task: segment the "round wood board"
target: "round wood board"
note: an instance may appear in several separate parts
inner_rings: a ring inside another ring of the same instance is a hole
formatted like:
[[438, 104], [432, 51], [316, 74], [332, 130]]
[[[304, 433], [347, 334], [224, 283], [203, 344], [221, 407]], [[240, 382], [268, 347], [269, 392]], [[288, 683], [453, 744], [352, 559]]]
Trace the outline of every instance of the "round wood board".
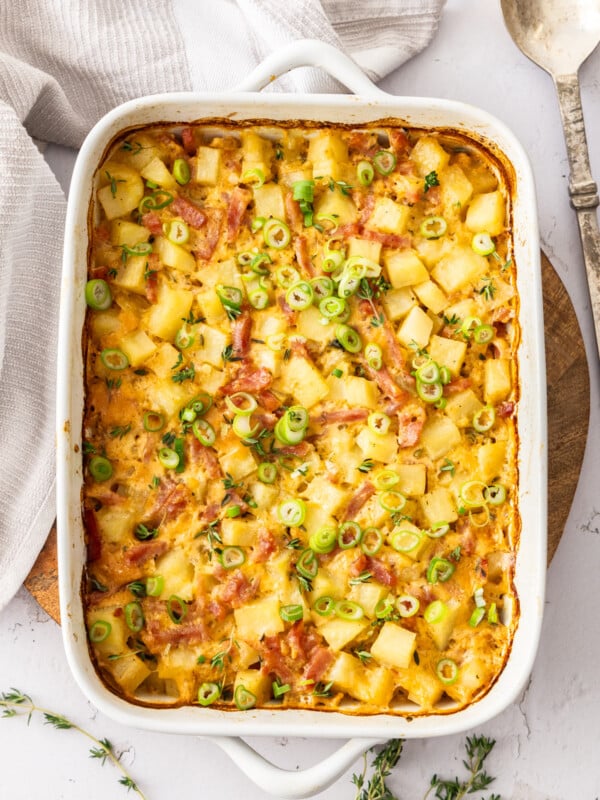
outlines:
[[[547, 376], [549, 472], [548, 477], [548, 493], [552, 500], [548, 510], [548, 564], [556, 551], [566, 522], [577, 485], [584, 454], [589, 419], [590, 401], [588, 369], [584, 346], [576, 315], [566, 289], [546, 256], [542, 253], [542, 270], [546, 350]], [[59, 622], [58, 575], [56, 556], [56, 530], [54, 526], [45, 545], [25, 582], [27, 588], [49, 615]]]

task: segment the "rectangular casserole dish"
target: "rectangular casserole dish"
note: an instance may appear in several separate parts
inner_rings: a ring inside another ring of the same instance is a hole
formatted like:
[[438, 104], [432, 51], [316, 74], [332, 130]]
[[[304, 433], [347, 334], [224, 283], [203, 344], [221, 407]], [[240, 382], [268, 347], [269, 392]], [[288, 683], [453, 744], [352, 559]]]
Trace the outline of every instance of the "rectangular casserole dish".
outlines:
[[[58, 388], [58, 508], [61, 608], [65, 644], [70, 664], [85, 693], [101, 710], [125, 723], [164, 731], [218, 736], [285, 735], [312, 736], [318, 724], [319, 735], [338, 739], [359, 735], [376, 739], [441, 735], [472, 728], [500, 712], [520, 691], [531, 669], [540, 629], [543, 601], [546, 525], [545, 471], [546, 449], [544, 359], [538, 238], [533, 183], [526, 156], [510, 132], [483, 111], [442, 100], [391, 97], [374, 88], [356, 67], [335, 51], [319, 43], [296, 43], [294, 47], [262, 64], [240, 89], [259, 88], [273, 76], [303, 63], [323, 66], [360, 96], [297, 96], [236, 93], [222, 97], [182, 94], [147, 98], [125, 104], [101, 120], [84, 143], [74, 172], [68, 209], [62, 292]], [[88, 245], [88, 212], [94, 173], [112, 139], [129, 128], [165, 122], [177, 124], [206, 118], [263, 119], [276, 122], [293, 119], [358, 125], [392, 117], [411, 127], [467, 133], [493, 151], [512, 171], [512, 233], [520, 303], [519, 390], [518, 414], [521, 536], [515, 572], [515, 584], [520, 606], [520, 620], [507, 665], [487, 696], [457, 713], [413, 718], [383, 715], [355, 718], [334, 712], [257, 710], [238, 712], [191, 708], [157, 709], [134, 706], [111, 693], [98, 678], [89, 657], [80, 591], [85, 554], [80, 501], [82, 474], [80, 434], [83, 402], [83, 367], [80, 343], [85, 309], [84, 294]], [[345, 752], [352, 756], [369, 744], [360, 740]], [[305, 784], [302, 793], [324, 784]], [[278, 791], [269, 780], [269, 791]], [[280, 794], [291, 793], [288, 785]]]

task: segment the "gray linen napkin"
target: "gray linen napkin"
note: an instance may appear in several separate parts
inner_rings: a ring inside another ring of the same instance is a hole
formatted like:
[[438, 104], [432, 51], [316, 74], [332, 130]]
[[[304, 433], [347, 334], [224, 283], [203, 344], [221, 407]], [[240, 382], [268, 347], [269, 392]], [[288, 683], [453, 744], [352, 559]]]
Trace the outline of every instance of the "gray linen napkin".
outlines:
[[[193, 0], [22, 0], [0, 4], [0, 576], [0, 610], [7, 604], [25, 578], [45, 540], [55, 516], [54, 471], [54, 403], [58, 293], [66, 199], [32, 138], [78, 148], [91, 127], [104, 113], [125, 100], [159, 92], [223, 88], [235, 84], [257, 62], [276, 47], [298, 38], [320, 38], [346, 51], [377, 81], [427, 45], [436, 31], [443, 0], [296, 0], [293, 5], [273, 0], [215, 0], [199, 4]], [[304, 90], [332, 90], [331, 80], [310, 70], [280, 83]]]

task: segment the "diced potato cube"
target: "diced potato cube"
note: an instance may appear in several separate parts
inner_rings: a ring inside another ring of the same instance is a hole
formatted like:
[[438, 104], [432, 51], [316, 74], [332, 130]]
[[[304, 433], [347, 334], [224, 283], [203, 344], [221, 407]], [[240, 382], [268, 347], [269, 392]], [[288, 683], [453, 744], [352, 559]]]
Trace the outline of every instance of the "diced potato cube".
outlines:
[[457, 678], [455, 682], [449, 685], [444, 685], [444, 691], [450, 697], [460, 703], [468, 703], [481, 689], [482, 685], [485, 685], [485, 679], [491, 669], [485, 665], [481, 658], [471, 657], [460, 665]]
[[156, 560], [156, 574], [163, 576], [164, 584], [160, 597], [167, 600], [172, 595], [176, 595], [187, 602], [191, 601], [194, 596], [194, 569], [185, 550], [178, 548], [173, 548]]
[[242, 136], [243, 159], [241, 170], [242, 177], [251, 170], [259, 169], [264, 174], [265, 180], [269, 180], [272, 176], [272, 171], [273, 145], [271, 141], [251, 131], [243, 131]]
[[144, 194], [144, 184], [138, 172], [127, 165], [113, 161], [109, 161], [104, 164], [100, 180], [104, 184], [97, 192], [98, 199], [109, 221], [126, 215], [138, 206]]
[[443, 694], [443, 687], [436, 676], [415, 665], [411, 665], [405, 670], [399, 670], [397, 674], [399, 684], [407, 693], [408, 700], [417, 704], [425, 710], [433, 708], [436, 703], [440, 700]]
[[438, 486], [428, 493], [419, 498], [421, 509], [424, 516], [429, 527], [441, 522], [448, 523], [454, 522], [458, 518], [458, 514], [454, 500], [450, 490], [443, 486]]
[[196, 365], [196, 373], [198, 385], [205, 391], [211, 394], [215, 394], [219, 388], [223, 385], [225, 376], [224, 372], [218, 369], [212, 367], [207, 363]]
[[416, 345], [420, 348], [427, 348], [433, 328], [433, 320], [418, 306], [414, 306], [410, 311], [400, 326], [397, 335], [399, 341], [407, 347]]
[[430, 136], [421, 136], [413, 148], [411, 155], [411, 159], [416, 163], [420, 175], [425, 176], [433, 171], [439, 172], [448, 164], [450, 156], [448, 152], [441, 146], [437, 138]]
[[219, 329], [202, 323], [196, 326], [196, 343], [198, 346], [195, 352], [200, 360], [210, 364], [214, 367], [222, 367], [223, 363], [222, 356], [223, 351], [229, 342], [230, 336]]
[[452, 242], [445, 237], [437, 239], [420, 239], [416, 242], [415, 246], [419, 255], [423, 262], [430, 271], [441, 258], [452, 246]]
[[353, 585], [349, 595], [349, 599], [359, 604], [364, 610], [367, 617], [371, 618], [375, 618], [375, 610], [379, 602], [387, 596], [389, 588], [375, 582], [369, 582]]
[[472, 425], [473, 416], [483, 408], [483, 405], [473, 390], [469, 388], [449, 397], [444, 412], [459, 427], [467, 427]]
[[272, 687], [272, 681], [269, 675], [263, 672], [259, 669], [246, 669], [244, 670], [239, 670], [236, 675], [234, 685], [234, 694], [238, 687], [242, 687], [256, 697], [256, 706], [264, 705], [271, 697]]
[[316, 220], [322, 215], [334, 218], [341, 225], [350, 224], [356, 221], [358, 217], [358, 212], [355, 204], [350, 196], [343, 194], [339, 187], [335, 185], [333, 190], [327, 189], [318, 197], [315, 198], [314, 207], [314, 216]]
[[143, 133], [134, 133], [128, 140], [125, 146], [122, 145], [112, 157], [115, 160], [127, 165], [137, 171], [141, 169], [154, 158], [161, 156], [161, 151], [154, 137]]
[[151, 232], [143, 226], [124, 220], [118, 220], [113, 220], [111, 224], [111, 243], [118, 246], [123, 245], [133, 247], [137, 244], [147, 242]]
[[382, 435], [372, 432], [369, 428], [365, 427], [360, 432], [356, 438], [356, 443], [361, 450], [365, 459], [369, 459], [387, 463], [395, 459], [397, 455], [398, 446], [396, 437], [392, 432]]
[[473, 193], [473, 188], [471, 183], [460, 166], [454, 164], [449, 166], [439, 175], [442, 203], [445, 216], [450, 217], [459, 214], [462, 208], [464, 208], [471, 198]]
[[447, 294], [451, 294], [470, 284], [474, 283], [488, 270], [488, 263], [485, 257], [477, 254], [468, 246], [461, 246], [455, 247], [443, 257], [433, 269], [431, 275]]
[[319, 631], [333, 650], [339, 651], [355, 639], [367, 628], [369, 624], [368, 620], [348, 620], [333, 618], [320, 626]]
[[255, 215], [259, 217], [279, 219], [285, 221], [286, 219], [285, 206], [282, 188], [279, 184], [273, 183], [265, 183], [264, 185], [254, 187], [253, 192], [254, 193]]
[[306, 309], [298, 313], [297, 318], [296, 330], [299, 335], [320, 343], [325, 344], [334, 338], [334, 332], [331, 325], [324, 325], [321, 321], [323, 318], [316, 306], [311, 306]]
[[329, 390], [319, 371], [305, 358], [293, 355], [288, 361], [283, 363], [281, 373], [280, 383], [282, 391], [290, 394], [295, 397], [299, 404], [309, 409], [327, 396]]
[[365, 671], [359, 659], [345, 652], [340, 652], [337, 656], [327, 675], [328, 679], [333, 682], [334, 688], [345, 692], [358, 699], [364, 690]]
[[143, 330], [135, 330], [123, 336], [120, 341], [120, 348], [127, 356], [132, 367], [138, 367], [151, 357], [156, 350], [156, 346], [154, 343]]
[[[145, 663], [135, 656], [136, 651], [127, 647], [124, 652], [124, 657], [110, 661], [108, 667], [117, 682], [127, 695], [133, 695], [141, 684], [152, 672]], [[123, 655], [123, 651], [119, 654]]]
[[325, 527], [337, 527], [337, 523], [328, 507], [322, 505], [311, 500], [305, 503], [306, 509], [306, 515], [303, 525], [308, 536], [315, 534], [321, 529]]
[[313, 174], [312, 165], [305, 162], [291, 162], [286, 159], [281, 159], [277, 164], [279, 175], [279, 182], [284, 185], [291, 188], [295, 182], [306, 180], [312, 180]]
[[330, 514], [334, 514], [348, 499], [348, 491], [332, 483], [325, 474], [320, 474], [313, 478], [307, 490], [307, 494], [312, 502], [326, 510]]
[[146, 256], [131, 256], [119, 270], [113, 281], [114, 285], [126, 290], [142, 296], [146, 295], [146, 271], [148, 268], [148, 260]]
[[276, 308], [270, 308], [266, 310], [254, 312], [254, 316], [253, 335], [257, 338], [266, 340], [268, 336], [272, 336], [286, 332], [287, 324], [285, 318], [280, 314], [278, 314]]
[[444, 612], [439, 620], [432, 622], [425, 622], [437, 649], [441, 651], [446, 649], [451, 638], [457, 619], [460, 606], [459, 602], [451, 598], [445, 605]]
[[506, 455], [506, 448], [507, 446], [505, 441], [497, 441], [484, 444], [479, 447], [477, 451], [477, 457], [479, 469], [479, 477], [483, 482], [488, 483], [501, 474]]
[[344, 168], [348, 160], [348, 151], [346, 143], [337, 132], [324, 130], [319, 132], [310, 139], [307, 154], [307, 161], [313, 164], [313, 178], [322, 177], [330, 177], [336, 181], [344, 178]]
[[393, 672], [383, 667], [365, 670], [365, 683], [363, 686], [363, 701], [379, 707], [387, 707], [393, 697], [396, 687], [396, 681]]
[[342, 398], [351, 406], [355, 406], [374, 409], [378, 408], [378, 397], [376, 385], [372, 382], [366, 379], [356, 376], [348, 376], [344, 377], [340, 382]]
[[505, 358], [498, 359], [487, 359], [484, 364], [484, 395], [485, 399], [488, 404], [494, 405], [507, 397], [511, 390], [512, 384], [510, 365], [510, 360]]
[[97, 622], [102, 621], [107, 622], [111, 625], [111, 629], [107, 637], [101, 642], [94, 643], [94, 648], [97, 652], [106, 657], [110, 655], [124, 653], [127, 649], [127, 640], [130, 636], [130, 632], [126, 625], [123, 617], [115, 616], [114, 613], [118, 607], [113, 605], [98, 608], [94, 607], [87, 612], [87, 624], [88, 630]]
[[407, 288], [401, 289], [392, 289], [385, 293], [383, 297], [383, 304], [386, 314], [392, 321], [396, 321], [406, 316], [409, 312], [417, 303], [417, 299], [411, 289]]
[[257, 368], [265, 368], [276, 378], [280, 376], [281, 372], [281, 366], [283, 362], [283, 351], [276, 351], [272, 350], [268, 347], [257, 344], [254, 344], [252, 351], [253, 360]]
[[255, 501], [259, 507], [269, 507], [274, 505], [278, 496], [278, 489], [274, 486], [268, 485], [258, 481], [256, 481], [248, 486], [249, 491]]
[[386, 233], [401, 234], [405, 232], [410, 216], [411, 210], [409, 206], [398, 203], [386, 197], [378, 197], [375, 202], [374, 208], [366, 224], [368, 228], [371, 228]]
[[119, 316], [120, 310], [114, 307], [105, 311], [97, 312], [92, 313], [90, 319], [92, 336], [97, 340], [104, 336], [118, 332], [121, 327], [121, 321]]
[[204, 287], [210, 287], [214, 289], [218, 284], [235, 287], [244, 290], [244, 284], [234, 259], [227, 259], [220, 262], [203, 265], [195, 275], [202, 283]]
[[175, 268], [184, 273], [193, 273], [196, 269], [196, 262], [194, 256], [182, 247], [171, 242], [164, 237], [157, 237], [154, 244], [154, 249], [163, 263], [167, 266]]
[[164, 189], [172, 191], [178, 188], [177, 182], [164, 163], [160, 158], [155, 157], [142, 168], [141, 174], [144, 179], [154, 182]]
[[135, 516], [134, 512], [113, 506], [104, 506], [96, 512], [96, 518], [98, 529], [102, 539], [107, 542], [113, 544], [123, 543], [131, 538], [133, 527], [133, 523]]
[[486, 232], [492, 236], [499, 235], [504, 230], [505, 224], [505, 201], [501, 191], [495, 191], [476, 195], [471, 202], [467, 211], [466, 220], [466, 224], [469, 229], [474, 232]]
[[183, 319], [188, 317], [194, 297], [192, 292], [184, 289], [175, 289], [164, 284], [159, 287], [157, 303], [152, 306], [147, 313], [146, 324], [149, 332], [162, 339], [173, 339], [177, 331], [181, 326]]
[[379, 527], [389, 521], [389, 514], [381, 505], [377, 496], [373, 494], [367, 501], [355, 516], [355, 520], [363, 529], [367, 527]]
[[424, 282], [414, 286], [413, 289], [420, 302], [435, 314], [441, 313], [448, 303], [448, 299], [434, 281], [430, 280]]
[[194, 294], [202, 315], [208, 324], [212, 326], [220, 323], [226, 320], [226, 313], [221, 303], [219, 298], [212, 287], [203, 291], [200, 291]]
[[382, 245], [380, 242], [370, 240], [357, 237], [350, 237], [348, 240], [348, 249], [347, 254], [348, 258], [356, 256], [367, 258], [376, 263], [379, 263], [381, 253]]
[[466, 342], [433, 335], [430, 340], [429, 347], [429, 353], [432, 359], [440, 365], [447, 367], [453, 377], [457, 377], [462, 367], [466, 353], [467, 346]]
[[231, 546], [250, 547], [255, 543], [257, 531], [257, 524], [254, 519], [244, 518], [229, 518], [225, 517], [221, 520], [220, 531], [221, 537], [224, 545]]
[[394, 667], [407, 668], [411, 662], [415, 648], [416, 634], [403, 628], [398, 624], [391, 622], [385, 622], [378, 636], [371, 648], [371, 653], [380, 663]]
[[165, 412], [168, 416], [172, 416], [178, 413], [181, 408], [188, 402], [196, 391], [193, 384], [189, 383], [181, 384], [176, 384], [169, 379], [159, 383], [151, 381], [146, 390], [150, 408], [157, 408]]
[[425, 424], [421, 434], [421, 443], [432, 460], [435, 460], [442, 457], [461, 441], [461, 435], [459, 430], [452, 420], [443, 415], [436, 415], [430, 417]]
[[403, 494], [409, 496], [417, 496], [425, 494], [426, 484], [426, 476], [427, 472], [425, 464], [396, 464], [390, 466], [398, 475], [400, 479], [394, 488]]
[[263, 636], [272, 636], [284, 630], [285, 626], [279, 614], [279, 599], [275, 596], [270, 596], [245, 605], [233, 611], [238, 637], [250, 643], [259, 642]]
[[220, 456], [219, 459], [223, 472], [230, 474], [237, 483], [256, 470], [256, 463], [252, 455], [250, 448], [246, 447], [240, 442], [226, 453]]
[[390, 283], [394, 288], [399, 289], [417, 284], [421, 284], [429, 279], [429, 274], [425, 266], [415, 251], [410, 249], [408, 250], [388, 252], [384, 257], [384, 263], [387, 270]]
[[216, 185], [218, 181], [221, 164], [221, 149], [212, 147], [198, 146], [193, 170], [192, 171], [192, 180], [201, 185]]
[[172, 345], [165, 342], [156, 347], [152, 360], [148, 365], [156, 375], [162, 379], [170, 379], [173, 373], [173, 368], [179, 359], [179, 351]]
[[399, 546], [403, 549], [397, 551], [413, 561], [419, 560], [425, 551], [430, 547], [431, 541], [419, 528], [408, 520], [404, 520], [395, 527], [388, 536], [390, 544], [393, 542], [396, 550]]

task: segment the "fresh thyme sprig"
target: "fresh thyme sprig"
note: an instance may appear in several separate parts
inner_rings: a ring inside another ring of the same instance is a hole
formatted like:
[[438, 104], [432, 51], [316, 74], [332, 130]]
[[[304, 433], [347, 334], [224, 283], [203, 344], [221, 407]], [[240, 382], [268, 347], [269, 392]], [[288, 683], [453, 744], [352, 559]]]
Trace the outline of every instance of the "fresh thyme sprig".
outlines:
[[367, 753], [364, 757], [364, 765], [362, 773], [352, 775], [352, 783], [358, 788], [354, 800], [396, 800], [386, 783], [386, 779], [390, 774], [392, 769], [398, 762], [402, 753], [404, 741], [400, 739], [390, 739], [376, 756], [372, 763], [373, 774], [370, 779], [366, 782], [367, 764]]
[[[495, 740], [482, 736], [467, 737], [465, 746], [467, 758], [462, 762], [469, 775], [465, 781], [460, 781], [457, 777], [452, 780], [445, 780], [434, 775], [431, 780], [431, 786], [423, 798], [426, 800], [435, 789], [433, 797], [437, 800], [461, 800], [468, 794], [484, 791], [495, 779], [489, 775], [484, 768], [485, 761], [495, 745]], [[500, 795], [494, 794], [489, 797], [489, 800], [501, 800]]]
[[45, 724], [51, 725], [58, 730], [65, 730], [72, 729], [83, 735], [92, 742], [94, 746], [90, 748], [89, 754], [91, 758], [99, 759], [103, 766], [108, 758], [123, 775], [118, 782], [129, 790], [133, 790], [142, 800], [146, 800], [145, 796], [122, 763], [108, 739], [98, 739], [87, 731], [56, 712], [37, 706], [30, 696], [12, 687], [8, 692], [0, 694], [0, 706], [3, 710], [2, 717], [6, 718], [20, 716], [26, 716], [28, 725], [33, 714], [37, 712], [43, 715]]

